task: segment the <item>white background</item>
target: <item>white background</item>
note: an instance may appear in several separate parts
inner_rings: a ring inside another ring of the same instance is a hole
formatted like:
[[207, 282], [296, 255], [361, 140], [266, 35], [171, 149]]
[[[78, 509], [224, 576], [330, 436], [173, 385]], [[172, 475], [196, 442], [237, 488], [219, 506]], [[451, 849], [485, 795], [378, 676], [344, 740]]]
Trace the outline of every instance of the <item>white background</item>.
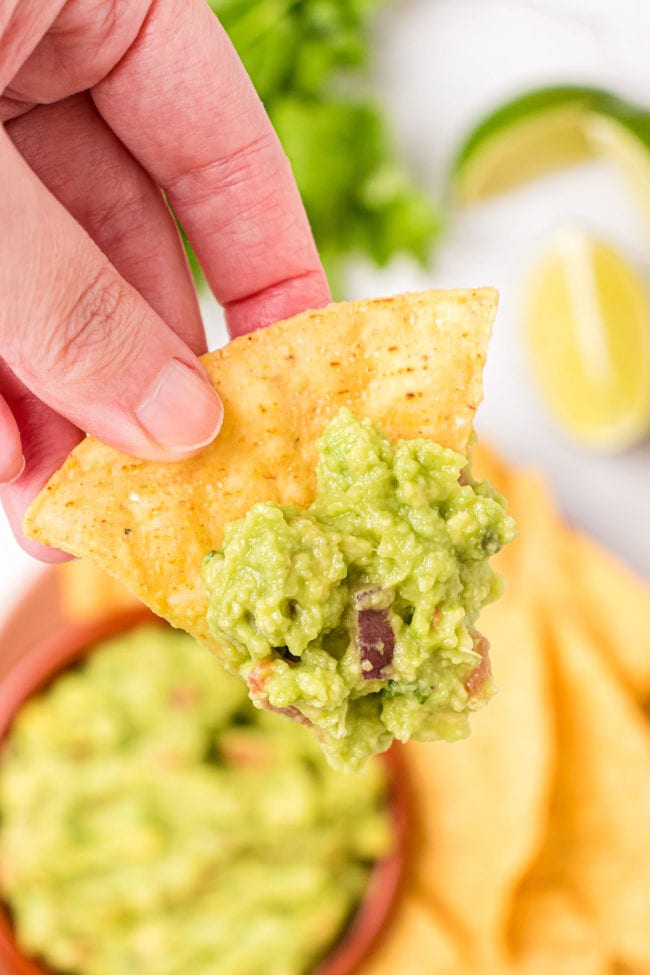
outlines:
[[[380, 295], [411, 288], [496, 285], [501, 293], [501, 305], [486, 374], [485, 400], [479, 415], [478, 430], [514, 460], [545, 471], [566, 517], [601, 540], [650, 579], [650, 443], [617, 457], [595, 456], [572, 445], [548, 418], [532, 384], [521, 339], [521, 293], [531, 262], [558, 226], [582, 226], [623, 250], [650, 279], [650, 237], [617, 173], [604, 163], [591, 163], [549, 178], [465, 213], [450, 216], [444, 237], [427, 274], [402, 260], [381, 273], [361, 265], [350, 269], [349, 297]], [[570, 81], [602, 85], [650, 106], [650, 2], [642, 0], [390, 0], [376, 27], [377, 53], [372, 76], [391, 118], [397, 142], [419, 179], [439, 197], [444, 193], [445, 175], [455, 147], [470, 123], [499, 101], [538, 84]], [[7, 607], [40, 568], [19, 550], [6, 524], [0, 520], [0, 607]], [[212, 346], [225, 341], [218, 311], [206, 302], [206, 319]]]

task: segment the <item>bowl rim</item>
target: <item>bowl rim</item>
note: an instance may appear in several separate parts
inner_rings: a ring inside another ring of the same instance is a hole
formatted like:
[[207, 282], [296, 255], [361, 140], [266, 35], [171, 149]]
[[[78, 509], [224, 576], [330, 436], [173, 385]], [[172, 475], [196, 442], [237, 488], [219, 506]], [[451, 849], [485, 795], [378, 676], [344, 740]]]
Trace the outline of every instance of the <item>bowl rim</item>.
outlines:
[[[373, 865], [364, 895], [339, 939], [311, 971], [310, 975], [351, 975], [374, 949], [393, 910], [403, 885], [407, 852], [407, 825], [410, 817], [408, 787], [404, 762], [394, 745], [380, 757], [387, 766], [389, 806], [395, 839], [392, 851]], [[101, 642], [147, 622], [161, 626], [170, 625], [143, 606], [107, 613], [94, 619], [81, 621], [69, 620], [44, 639], [36, 643], [25, 655], [15, 662], [0, 680], [0, 750], [3, 746], [17, 714], [27, 700], [43, 690], [59, 675], [89, 654]], [[0, 971], [5, 975], [53, 975], [52, 971], [22, 951], [16, 940], [11, 920], [0, 889]]]

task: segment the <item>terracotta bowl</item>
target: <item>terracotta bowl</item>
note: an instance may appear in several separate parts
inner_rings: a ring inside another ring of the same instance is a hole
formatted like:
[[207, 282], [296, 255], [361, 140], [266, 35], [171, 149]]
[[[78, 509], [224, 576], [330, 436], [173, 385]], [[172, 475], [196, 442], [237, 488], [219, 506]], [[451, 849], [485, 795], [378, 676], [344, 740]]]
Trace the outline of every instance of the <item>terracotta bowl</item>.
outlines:
[[[399, 890], [405, 858], [406, 828], [408, 805], [402, 764], [395, 749], [383, 756], [389, 771], [389, 799], [396, 841], [393, 853], [377, 863], [371, 872], [366, 892], [350, 924], [337, 944], [318, 966], [313, 975], [351, 975], [371, 950], [390, 914]], [[114, 615], [89, 623], [67, 623], [50, 637], [35, 644], [7, 672], [0, 681], [0, 742], [6, 737], [14, 717], [22, 705], [30, 696], [44, 688], [53, 678], [87, 654], [98, 642], [127, 630], [145, 621], [159, 621], [143, 608]], [[50, 971], [23, 954], [16, 942], [9, 914], [0, 902], [0, 972], [4, 975], [53, 975]]]

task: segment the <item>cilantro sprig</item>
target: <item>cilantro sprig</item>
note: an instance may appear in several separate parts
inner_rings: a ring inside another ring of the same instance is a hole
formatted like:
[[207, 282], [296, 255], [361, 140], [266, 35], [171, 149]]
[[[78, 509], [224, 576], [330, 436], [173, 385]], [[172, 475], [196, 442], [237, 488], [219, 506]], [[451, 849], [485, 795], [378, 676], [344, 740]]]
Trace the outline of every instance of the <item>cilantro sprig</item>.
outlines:
[[363, 72], [370, 54], [369, 21], [383, 0], [208, 0], [233, 42], [271, 118], [291, 162], [316, 239], [334, 291], [340, 291], [340, 273], [343, 260], [351, 254], [365, 255], [381, 267], [398, 253], [411, 254], [424, 264], [440, 228], [439, 212], [426, 192], [417, 187], [394, 151], [388, 127], [378, 103], [366, 96]]

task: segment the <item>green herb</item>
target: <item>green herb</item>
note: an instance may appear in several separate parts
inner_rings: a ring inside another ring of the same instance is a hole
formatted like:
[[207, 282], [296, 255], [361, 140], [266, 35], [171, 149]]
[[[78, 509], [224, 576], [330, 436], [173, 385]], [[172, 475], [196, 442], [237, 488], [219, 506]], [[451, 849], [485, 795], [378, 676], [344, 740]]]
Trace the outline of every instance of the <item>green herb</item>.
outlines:
[[384, 0], [208, 0], [232, 40], [261, 97], [291, 161], [318, 246], [334, 290], [338, 290], [342, 259], [353, 253], [369, 256], [377, 265], [384, 265], [397, 253], [411, 254], [424, 264], [440, 226], [439, 215], [429, 196], [413, 183], [406, 169], [394, 153], [387, 125], [378, 106], [363, 95], [364, 80], [362, 72], [372, 45], [368, 35], [370, 16]]
[[410, 682], [402, 683], [391, 680], [389, 680], [384, 690], [384, 695], [386, 699], [391, 699], [403, 695], [413, 695], [419, 704], [424, 704], [428, 700], [428, 695], [422, 692], [416, 682]]

